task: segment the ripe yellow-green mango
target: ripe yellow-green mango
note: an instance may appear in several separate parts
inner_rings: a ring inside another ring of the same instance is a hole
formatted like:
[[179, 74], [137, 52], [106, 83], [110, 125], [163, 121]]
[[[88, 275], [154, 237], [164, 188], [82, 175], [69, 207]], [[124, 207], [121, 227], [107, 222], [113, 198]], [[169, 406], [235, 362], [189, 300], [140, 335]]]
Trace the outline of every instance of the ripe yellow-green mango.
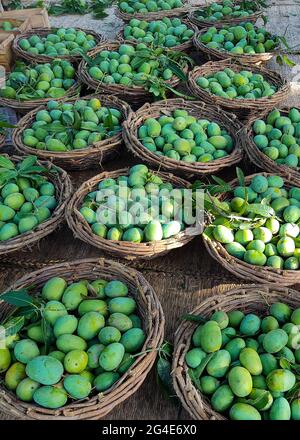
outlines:
[[2, 373], [6, 371], [9, 367], [11, 363], [11, 356], [10, 352], [8, 348], [2, 348], [4, 349], [0, 349], [0, 373]]
[[78, 319], [75, 316], [71, 315], [66, 315], [57, 319], [56, 321], [53, 329], [55, 337], [57, 338], [61, 335], [66, 334], [73, 334], [77, 328], [78, 323]]
[[218, 324], [214, 321], [208, 321], [202, 326], [200, 334], [200, 339], [201, 347], [205, 352], [209, 353], [217, 351], [221, 348], [222, 344], [222, 337], [221, 330]]
[[14, 362], [9, 368], [6, 372], [4, 382], [6, 387], [10, 390], [15, 390], [20, 382], [26, 377], [25, 366], [25, 365], [19, 362]]
[[114, 313], [109, 316], [109, 317], [107, 322], [109, 326], [116, 327], [120, 332], [124, 332], [132, 328], [132, 322], [128, 316], [121, 313]]
[[240, 361], [242, 366], [246, 368], [250, 373], [252, 375], [260, 375], [262, 372], [262, 364], [260, 358], [258, 354], [254, 349], [245, 347], [241, 350], [239, 358]]
[[88, 291], [86, 286], [82, 283], [78, 282], [79, 283], [74, 283], [68, 286], [66, 290], [64, 292], [62, 298], [62, 302], [65, 306], [67, 310], [76, 310], [83, 299], [85, 297], [88, 295]]
[[81, 350], [73, 350], [69, 352], [65, 355], [64, 361], [64, 365], [65, 369], [68, 373], [72, 373], [75, 374], [80, 373], [85, 370], [88, 364], [88, 355], [85, 351]]
[[62, 303], [58, 301], [50, 301], [45, 305], [44, 316], [45, 320], [51, 324], [53, 326], [59, 317], [67, 315], [67, 311], [63, 303]]
[[227, 327], [229, 322], [229, 319], [227, 313], [223, 311], [217, 311], [213, 313], [210, 319], [210, 320], [215, 321], [218, 323], [220, 328], [223, 329]]
[[267, 379], [266, 378], [268, 388], [272, 391], [281, 392], [285, 392], [289, 390], [295, 385], [296, 379], [295, 375], [289, 370], [285, 369], [276, 369], [278, 370], [274, 370], [268, 374]]
[[56, 409], [61, 407], [65, 405], [68, 399], [66, 391], [60, 388], [52, 386], [42, 386], [36, 390], [33, 396], [34, 401], [39, 405], [46, 408], [52, 409]]
[[252, 406], [248, 404], [242, 403], [235, 403], [231, 408], [229, 413], [230, 419], [235, 420], [261, 420], [261, 416], [259, 412]]
[[101, 328], [105, 327], [105, 319], [103, 315], [97, 312], [93, 311], [84, 314], [80, 319], [78, 324], [77, 333], [79, 336], [86, 340], [90, 340], [97, 336]]
[[208, 363], [206, 368], [209, 375], [218, 378], [225, 376], [226, 372], [227, 372], [231, 362], [231, 357], [228, 351], [223, 349], [217, 351], [212, 358]]
[[18, 385], [16, 389], [16, 394], [19, 399], [26, 402], [31, 402], [33, 399], [34, 392], [40, 387], [39, 383], [29, 378], [24, 378]]
[[99, 365], [106, 371], [112, 371], [118, 368], [123, 358], [125, 351], [124, 346], [120, 343], [112, 343], [104, 348], [100, 355], [99, 360]]
[[211, 403], [214, 410], [219, 412], [223, 412], [227, 410], [230, 407], [234, 400], [234, 395], [231, 389], [228, 385], [224, 384], [226, 385], [221, 385], [214, 393], [211, 398]]
[[252, 390], [253, 385], [251, 376], [248, 370], [244, 367], [236, 366], [231, 369], [228, 374], [228, 382], [231, 389], [236, 396], [240, 397], [244, 397], [250, 394]]
[[78, 312], [80, 316], [82, 316], [87, 313], [90, 312], [97, 312], [104, 316], [107, 316], [108, 310], [107, 303], [104, 301], [100, 299], [92, 299], [88, 300], [83, 300], [80, 304], [78, 308]]
[[85, 340], [80, 337], [76, 335], [70, 334], [66, 334], [58, 337], [56, 343], [57, 349], [65, 353], [68, 353], [69, 351], [76, 350], [86, 350], [87, 346], [87, 344]]
[[65, 290], [67, 286], [67, 282], [62, 278], [58, 277], [53, 277], [47, 281], [43, 287], [42, 292], [42, 297], [48, 301], [53, 300], [60, 301]]

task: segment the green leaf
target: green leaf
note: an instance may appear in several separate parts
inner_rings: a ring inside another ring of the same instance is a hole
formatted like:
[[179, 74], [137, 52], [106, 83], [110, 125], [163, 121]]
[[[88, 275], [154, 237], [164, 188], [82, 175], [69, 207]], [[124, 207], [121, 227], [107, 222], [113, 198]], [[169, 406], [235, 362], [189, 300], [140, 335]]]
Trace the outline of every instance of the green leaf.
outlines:
[[105, 117], [104, 122], [104, 126], [110, 130], [110, 131], [113, 130], [114, 126], [113, 121], [111, 110], [108, 108], [107, 107], [108, 115]]
[[261, 410], [268, 404], [269, 400], [269, 393], [270, 392], [266, 391], [262, 393], [261, 394], [261, 395], [255, 399], [250, 399], [244, 398], [246, 399], [241, 399], [241, 402], [244, 403], [248, 404], [254, 407], [259, 410]]
[[270, 218], [275, 216], [275, 212], [273, 208], [271, 206], [263, 205], [262, 205], [258, 203], [252, 203], [254, 204], [249, 204], [247, 208], [248, 212], [249, 213], [253, 213], [262, 217], [266, 218]]
[[242, 168], [236, 167], [236, 173], [239, 184], [239, 186], [243, 186], [244, 188], [245, 184], [245, 176], [242, 170], [240, 169]]
[[182, 81], [187, 81], [187, 77], [183, 70], [173, 61], [172, 60], [168, 60], [168, 66], [169, 68], [174, 74], [176, 76]]
[[25, 320], [24, 316], [16, 316], [18, 317], [13, 317], [8, 320], [8, 322], [7, 320], [3, 326], [5, 329], [5, 335], [6, 337], [11, 336], [16, 334], [23, 328], [25, 321]]
[[202, 391], [201, 384], [199, 379], [196, 374], [195, 370], [191, 368], [189, 368], [188, 371], [189, 376], [192, 382], [196, 387], [199, 391]]
[[276, 58], [276, 63], [281, 66], [283, 65], [283, 60], [281, 55], [277, 55]]
[[22, 289], [22, 290], [15, 291], [11, 291], [4, 293], [0, 296], [0, 300], [2, 300], [11, 305], [13, 305], [19, 307], [26, 307], [29, 305], [33, 304], [33, 298], [28, 294], [26, 289]]
[[203, 359], [202, 360], [199, 366], [195, 369], [194, 370], [196, 377], [199, 379], [203, 373], [207, 365], [212, 359], [215, 355], [215, 353], [210, 353]]
[[52, 337], [52, 329], [50, 324], [43, 316], [42, 319], [41, 324], [43, 336], [44, 340], [45, 354], [48, 354], [51, 343]]
[[180, 318], [183, 320], [191, 321], [196, 322], [204, 323], [208, 320], [206, 318], [200, 315], [185, 314]]
[[296, 63], [292, 60], [286, 55], [282, 55], [282, 57], [283, 63], [289, 67], [293, 67], [297, 65], [297, 63]]
[[2, 168], [10, 170], [15, 170], [15, 166], [13, 162], [7, 158], [3, 156], [0, 156], [0, 168]]
[[17, 168], [20, 171], [26, 171], [31, 167], [37, 162], [37, 157], [35, 156], [28, 156], [20, 163], [19, 164]]

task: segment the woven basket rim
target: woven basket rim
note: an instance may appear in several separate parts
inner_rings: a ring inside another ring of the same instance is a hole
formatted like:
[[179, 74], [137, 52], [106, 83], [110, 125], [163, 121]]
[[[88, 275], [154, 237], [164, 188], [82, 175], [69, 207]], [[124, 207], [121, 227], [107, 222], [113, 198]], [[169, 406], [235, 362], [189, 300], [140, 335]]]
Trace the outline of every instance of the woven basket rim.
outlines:
[[[153, 98], [153, 95], [147, 90], [142, 87], [134, 85], [133, 87], [130, 87], [119, 84], [106, 84], [98, 80], [94, 80], [89, 74], [88, 70], [86, 69], [87, 65], [86, 60], [81, 60], [79, 67], [79, 76], [82, 82], [92, 89], [107, 94], [111, 94], [117, 96], [121, 96], [128, 101], [132, 103], [140, 103], [141, 101], [145, 102], [145, 100]], [[110, 41], [99, 45], [91, 51], [89, 52], [89, 56], [94, 57], [100, 52], [104, 50], [114, 50], [119, 47], [123, 43], [120, 41]], [[174, 75], [171, 79], [165, 82], [172, 87], [176, 87], [180, 83], [180, 79]], [[137, 42], [130, 42], [131, 45], [136, 46]], [[186, 73], [188, 70], [188, 66], [183, 69]]]
[[[25, 154], [34, 154], [40, 158], [50, 160], [63, 165], [67, 168], [76, 168], [76, 163], [72, 167], [72, 163], [80, 160], [77, 167], [81, 168], [84, 164], [93, 165], [89, 162], [97, 161], [101, 163], [105, 161], [107, 157], [114, 153], [117, 153], [123, 140], [122, 131], [109, 138], [99, 141], [84, 149], [73, 150], [66, 152], [58, 152], [43, 150], [39, 150], [25, 145], [22, 140], [22, 134], [24, 130], [30, 126], [37, 112], [46, 108], [47, 106], [43, 105], [30, 112], [21, 119], [17, 128], [13, 130], [13, 144], [20, 153]], [[128, 117], [131, 111], [129, 104], [128, 104], [117, 97], [106, 95], [100, 95], [95, 93], [93, 94], [76, 98], [65, 99], [63, 102], [75, 102], [78, 100], [88, 100], [92, 98], [97, 98], [106, 105], [110, 105], [117, 108], [121, 111], [123, 118], [123, 123]]]
[[[228, 253], [223, 245], [212, 238], [207, 237], [203, 233], [202, 237], [206, 248], [210, 255], [220, 263], [224, 267], [236, 276], [240, 278], [262, 283], [276, 283], [280, 286], [291, 286], [300, 282], [300, 269], [298, 270], [275, 269], [267, 266], [258, 266], [250, 264], [233, 256]], [[260, 175], [267, 177], [274, 174], [266, 172], [262, 172], [245, 176], [245, 184], [248, 184], [254, 176]], [[294, 182], [286, 178], [286, 176], [278, 174], [284, 179], [284, 187], [298, 186]], [[240, 186], [237, 178], [228, 183], [233, 188]], [[225, 200], [228, 192], [220, 197], [221, 200]]]
[[[170, 48], [168, 48], [165, 46], [160, 46], [167, 49], [179, 51], [184, 51], [189, 49], [194, 46], [193, 45], [193, 41], [192, 40], [193, 36], [191, 36], [188, 41], [179, 44]], [[138, 39], [129, 39], [123, 38], [123, 36], [124, 28], [117, 33], [116, 38], [118, 41], [122, 41], [122, 43], [129, 44], [132, 42], [137, 43], [139, 43], [143, 42]], [[181, 22], [187, 25], [190, 30], [191, 28], [194, 32], [194, 35], [198, 30], [198, 29], [194, 23], [185, 19], [182, 19]], [[177, 17], [169, 17], [170, 19], [175, 18], [179, 18]]]
[[[195, 225], [188, 227], [175, 236], [170, 238], [159, 241], [137, 243], [104, 239], [93, 234], [90, 226], [79, 212], [79, 207], [86, 194], [92, 190], [99, 182], [109, 177], [116, 178], [122, 175], [127, 175], [130, 167], [111, 171], [105, 171], [84, 182], [73, 195], [67, 207], [67, 222], [75, 237], [83, 241], [108, 253], [130, 260], [141, 258], [150, 259], [166, 253], [173, 249], [180, 247], [192, 240], [195, 236], [200, 234], [201, 225], [196, 228]], [[188, 188], [190, 183], [170, 173], [150, 170], [150, 171], [164, 180], [172, 182], [174, 185]]]
[[[37, 55], [28, 53], [28, 52], [20, 48], [19, 43], [20, 39], [27, 38], [33, 35], [43, 36], [61, 28], [55, 26], [50, 28], [35, 28], [27, 31], [21, 34], [17, 35], [13, 42], [12, 47], [14, 53], [18, 56], [29, 61], [38, 62], [48, 62], [56, 58], [59, 58], [65, 60], [70, 60], [77, 61], [81, 59], [81, 55], [64, 55], [56, 57], [52, 57], [47, 55], [41, 54]], [[91, 29], [86, 29], [79, 27], [74, 27], [78, 31], [83, 31], [94, 36], [97, 45], [103, 42], [107, 39], [101, 34]]]
[[[55, 174], [49, 175], [48, 178], [54, 184], [58, 194], [56, 195], [59, 202], [58, 206], [54, 210], [50, 218], [40, 224], [33, 230], [19, 235], [4, 242], [0, 243], [0, 255], [4, 255], [27, 248], [36, 243], [44, 237], [52, 233], [64, 220], [66, 207], [72, 193], [72, 184], [70, 178], [64, 169], [54, 166], [50, 161], [42, 161], [38, 160], [38, 164], [47, 168], [48, 170], [55, 169]], [[4, 155], [12, 161], [16, 163], [24, 159], [24, 157]]]
[[[294, 180], [296, 184], [300, 186], [300, 167], [296, 168], [289, 167], [285, 165], [278, 164], [263, 153], [257, 147], [253, 141], [253, 133], [252, 126], [257, 117], [253, 117], [248, 120], [244, 128], [244, 148], [247, 155], [251, 161], [257, 166], [264, 169], [269, 172], [273, 172], [280, 173], [285, 176], [289, 180]], [[287, 107], [283, 106], [283, 107], [278, 106], [278, 110], [282, 113], [287, 114], [291, 108], [297, 108], [300, 112], [300, 107], [295, 106]], [[272, 108], [262, 112], [260, 115], [260, 119], [265, 119], [271, 111], [276, 108]]]
[[6, 135], [2, 133], [0, 133], [0, 147], [1, 149], [4, 145], [6, 140]]
[[[147, 162], [153, 166], [176, 173], [184, 174], [185, 176], [196, 175], [201, 175], [206, 173], [215, 172], [239, 162], [243, 155], [241, 147], [240, 134], [242, 131], [242, 126], [233, 114], [228, 114], [221, 109], [198, 101], [189, 102], [179, 98], [163, 100], [151, 104], [147, 103], [135, 112], [131, 114], [128, 120], [124, 122], [124, 138], [126, 146], [134, 155], [141, 157]], [[137, 134], [138, 127], [142, 124], [144, 120], [150, 117], [155, 117], [156, 114], [167, 113], [176, 108], [184, 108], [191, 112], [203, 117], [203, 113], [209, 114], [210, 118], [214, 118], [227, 129], [229, 133], [235, 140], [235, 147], [229, 155], [223, 158], [204, 163], [197, 162], [189, 163], [169, 158], [165, 156], [158, 156], [146, 149], [139, 140]]]
[[116, 11], [116, 16], [121, 19], [125, 22], [127, 22], [134, 18], [147, 21], [153, 20], [157, 20], [161, 18], [168, 17], [174, 17], [183, 16], [187, 14], [190, 9], [188, 3], [187, 5], [187, 0], [182, 0], [183, 7], [178, 8], [174, 8], [170, 10], [162, 10], [154, 12], [140, 13], [137, 12], [132, 14], [122, 12], [117, 6]]
[[[144, 348], [151, 347], [152, 350], [139, 356], [131, 368], [109, 389], [103, 393], [95, 394], [90, 398], [70, 404], [56, 410], [41, 408], [34, 404], [20, 401], [15, 395], [1, 386], [0, 391], [0, 408], [8, 414], [23, 419], [45, 419], [49, 420], [60, 419], [70, 420], [83, 419], [100, 419], [110, 412], [113, 408], [131, 396], [142, 384], [153, 365], [157, 355], [157, 348], [163, 343], [165, 319], [161, 305], [156, 293], [153, 288], [140, 272], [132, 268], [123, 265], [115, 261], [102, 258], [96, 259], [89, 258], [61, 263], [48, 266], [25, 275], [6, 290], [15, 290], [34, 285], [39, 287], [48, 279], [53, 276], [62, 276], [71, 281], [85, 278], [94, 279], [100, 278], [109, 279], [120, 278], [129, 285], [131, 295], [137, 298], [139, 311], [146, 324], [144, 328], [147, 334], [147, 338], [144, 344]], [[0, 307], [3, 311], [3, 303], [0, 302]], [[3, 314], [8, 310], [8, 306]]]
[[[204, 300], [189, 313], [193, 315], [209, 316], [216, 310], [230, 311], [239, 309], [249, 313], [254, 311], [262, 315], [262, 308], [268, 307], [269, 304], [278, 301], [282, 301], [296, 307], [300, 307], [300, 292], [292, 289], [272, 284], [267, 285], [257, 284], [247, 284], [226, 291], [225, 294], [213, 295]], [[226, 420], [225, 416], [213, 410], [208, 398], [202, 395], [200, 391], [194, 386], [188, 374], [188, 369], [183, 358], [190, 347], [192, 333], [199, 323], [188, 321], [183, 321], [176, 331], [175, 336], [172, 370], [173, 383], [176, 393], [184, 407], [192, 417], [193, 419], [210, 420]]]
[[275, 52], [267, 52], [260, 54], [235, 54], [225, 50], [223, 51], [215, 49], [209, 48], [199, 40], [199, 37], [207, 31], [210, 27], [206, 27], [200, 29], [198, 33], [194, 35], [193, 40], [194, 47], [199, 51], [202, 52], [212, 59], [217, 59], [222, 60], [230, 58], [240, 60], [241, 62], [260, 63], [266, 62], [270, 60], [274, 56]]

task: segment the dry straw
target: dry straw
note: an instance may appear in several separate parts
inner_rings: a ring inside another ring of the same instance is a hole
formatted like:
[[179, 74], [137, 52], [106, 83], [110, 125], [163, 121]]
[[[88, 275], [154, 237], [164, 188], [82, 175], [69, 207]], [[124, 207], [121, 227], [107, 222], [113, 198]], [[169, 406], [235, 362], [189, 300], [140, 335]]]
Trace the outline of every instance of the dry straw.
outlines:
[[[9, 391], [1, 384], [0, 391], [0, 410], [12, 417], [29, 420], [95, 420], [100, 419], [110, 412], [118, 405], [135, 393], [142, 384], [154, 364], [158, 349], [163, 341], [165, 320], [161, 305], [154, 290], [142, 275], [137, 271], [113, 261], [102, 259], [86, 259], [52, 265], [26, 275], [7, 290], [18, 290], [34, 286], [33, 295], [37, 293], [48, 279], [55, 276], [62, 277], [71, 283], [81, 279], [95, 280], [100, 278], [108, 280], [118, 279], [126, 283], [129, 288], [129, 294], [136, 300], [139, 314], [142, 319], [143, 325], [147, 338], [139, 356], [127, 372], [108, 390], [102, 393], [93, 392], [92, 397], [77, 402], [73, 402], [60, 409], [53, 410], [40, 407], [32, 403], [26, 403], [19, 400], [14, 393]], [[0, 306], [0, 320], [4, 319], [12, 308], [2, 302]]]
[[[277, 73], [268, 69], [245, 63], [241, 64], [229, 59], [215, 62], [208, 62], [201, 66], [195, 67], [188, 75], [188, 87], [192, 95], [207, 103], [223, 108], [227, 111], [233, 112], [240, 118], [245, 119], [250, 117], [254, 114], [261, 113], [261, 109], [271, 109], [277, 106], [289, 96], [290, 90], [290, 85], [287, 80]], [[235, 72], [239, 72], [245, 70], [249, 70], [256, 74], [261, 74], [268, 83], [275, 86], [277, 90], [275, 94], [270, 97], [264, 97], [257, 99], [231, 99], [218, 96], [200, 87], [196, 82], [199, 77], [207, 77], [225, 69], [230, 68]]]
[[[271, 267], [252, 265], [229, 254], [223, 245], [212, 238], [210, 238], [203, 234], [203, 238], [205, 246], [210, 256], [216, 260], [223, 267], [237, 277], [249, 281], [257, 282], [265, 284], [273, 283], [282, 286], [289, 286], [294, 285], [300, 282], [300, 270], [294, 270], [276, 269]], [[249, 185], [252, 179], [256, 176], [263, 176], [268, 177], [272, 175], [268, 173], [251, 174], [245, 178], [245, 185]], [[288, 180], [285, 176], [281, 175], [284, 180], [284, 186], [287, 190], [296, 185], [293, 180]], [[232, 188], [236, 188], [239, 184], [238, 180], [236, 179], [229, 183]], [[230, 197], [228, 193], [221, 196], [221, 200], [226, 200]]]
[[[19, 121], [19, 125], [13, 132], [13, 142], [17, 150], [23, 154], [34, 154], [42, 159], [49, 160], [66, 169], [81, 169], [94, 168], [112, 159], [118, 155], [120, 151], [120, 147], [123, 141], [123, 137], [122, 132], [118, 133], [111, 137], [95, 143], [87, 148], [70, 150], [66, 152], [59, 152], [44, 150], [40, 150], [26, 146], [23, 142], [23, 134], [25, 129], [30, 128], [35, 119], [36, 113], [47, 107], [43, 106], [30, 112]], [[79, 98], [81, 100], [88, 100], [94, 97], [99, 99], [102, 105], [118, 109], [122, 114], [123, 119], [127, 119], [131, 110], [128, 104], [113, 96], [99, 95], [95, 94]], [[72, 99], [65, 102], [76, 102], [76, 99]]]
[[[33, 230], [19, 235], [6, 241], [0, 243], [0, 255], [6, 255], [18, 251], [27, 250], [43, 238], [53, 232], [65, 219], [65, 211], [67, 203], [69, 200], [72, 193], [72, 185], [68, 174], [62, 169], [54, 166], [52, 163], [43, 161], [37, 163], [48, 170], [47, 176], [49, 181], [53, 183], [56, 191], [55, 195], [58, 203], [50, 218], [40, 224]], [[15, 156], [7, 157], [16, 164], [25, 158]]]
[[131, 14], [123, 12], [118, 8], [116, 10], [116, 15], [125, 22], [129, 22], [131, 19], [146, 20], [144, 21], [160, 20], [166, 17], [181, 17], [187, 14], [189, 8], [186, 4], [188, 0], [182, 0], [183, 6], [179, 8], [176, 8], [168, 10], [162, 10], [155, 12], [140, 13], [136, 12]]
[[[154, 100], [154, 95], [143, 87], [139, 86], [127, 86], [120, 84], [107, 84], [102, 81], [93, 79], [88, 72], [87, 62], [83, 59], [79, 66], [79, 76], [82, 82], [86, 84], [88, 88], [95, 90], [99, 93], [102, 93], [116, 96], [132, 105], [141, 105], [146, 102]], [[104, 50], [114, 51], [117, 50], [122, 43], [118, 41], [101, 44], [91, 51], [89, 52], [89, 56], [93, 58], [95, 57]], [[166, 81], [166, 84], [173, 88], [179, 85], [180, 79], [174, 75], [170, 80]], [[134, 47], [136, 43], [131, 42]], [[182, 69], [186, 71], [188, 69]]]
[[273, 52], [267, 52], [258, 54], [236, 54], [229, 51], [213, 49], [208, 47], [200, 41], [200, 37], [210, 29], [208, 27], [202, 29], [196, 34], [194, 35], [193, 39], [193, 43], [196, 49], [202, 53], [203, 53], [205, 57], [209, 60], [225, 60], [231, 58], [234, 60], [237, 60], [242, 63], [259, 64], [265, 63], [273, 58], [274, 54]]
[[[189, 40], [178, 45], [169, 48], [167, 49], [178, 51], [185, 52], [190, 50], [193, 46], [192, 36]], [[117, 33], [116, 39], [125, 43], [130, 44], [133, 42], [135, 43], [139, 43], [139, 40], [134, 39], [130, 39], [126, 40], [124, 36], [124, 30], [122, 30]], [[186, 20], [181, 20], [183, 24], [186, 24], [189, 30], [190, 29], [194, 31], [195, 34], [198, 30], [197, 27], [192, 23]], [[170, 19], [174, 18], [175, 17], [170, 17]], [[159, 43], [158, 46], [160, 46]]]
[[[19, 45], [20, 39], [27, 39], [34, 35], [37, 35], [42, 38], [58, 30], [58, 28], [36, 28], [31, 30], [17, 36], [14, 40], [12, 48], [17, 57], [20, 57], [30, 62], [39, 63], [44, 63], [51, 62], [55, 58], [47, 55], [41, 54], [36, 55], [22, 49]], [[74, 28], [78, 31], [83, 31], [93, 36], [97, 44], [103, 43], [106, 39], [100, 34], [94, 31], [80, 28]], [[71, 61], [77, 61], [81, 59], [81, 55], [63, 55], [58, 58]]]
[[[261, 114], [257, 115], [249, 120], [244, 130], [244, 145], [245, 151], [249, 157], [250, 161], [258, 167], [263, 169], [269, 172], [283, 175], [287, 179], [291, 181], [296, 185], [300, 185], [300, 175], [299, 168], [293, 168], [286, 165], [277, 164], [274, 160], [271, 159], [260, 150], [255, 144], [253, 139], [255, 135], [252, 128], [253, 124], [256, 119], [260, 119], [265, 120], [270, 112], [270, 108], [266, 111], [263, 111]], [[287, 116], [290, 109], [284, 108], [279, 110], [283, 116]]]
[[[124, 122], [124, 138], [127, 148], [135, 155], [152, 166], [182, 175], [187, 178], [206, 174], [215, 173], [225, 168], [233, 165], [241, 161], [243, 154], [242, 154], [240, 134], [242, 128], [235, 115], [228, 114], [220, 108], [207, 105], [199, 101], [190, 102], [179, 98], [156, 102], [152, 104], [146, 104], [135, 113], [131, 113], [127, 121]], [[235, 146], [232, 152], [228, 156], [205, 163], [197, 162], [186, 162], [169, 158], [165, 156], [159, 156], [145, 148], [138, 137], [138, 128], [149, 118], [157, 118], [163, 115], [171, 115], [175, 109], [182, 109], [187, 110], [190, 115], [194, 116], [198, 119], [204, 118], [217, 123], [228, 130], [228, 134], [232, 136]]]
[[[79, 211], [86, 195], [95, 189], [99, 183], [105, 179], [110, 178], [116, 179], [118, 176], [128, 175], [130, 168], [125, 168], [119, 170], [102, 173], [83, 183], [70, 200], [67, 211], [67, 221], [75, 237], [116, 257], [124, 258], [129, 260], [142, 259], [152, 259], [164, 255], [172, 250], [183, 246], [192, 240], [196, 234], [200, 234], [200, 227], [188, 227], [177, 235], [173, 237], [159, 241], [137, 243], [105, 239], [92, 233], [91, 227]], [[174, 187], [187, 188], [189, 183], [169, 173], [158, 172], [152, 172], [163, 179], [163, 181], [172, 183]]]
[[6, 135], [0, 132], [0, 149], [5, 145], [6, 137]]
[[[300, 295], [298, 291], [274, 285], [264, 286], [259, 284], [257, 285], [247, 285], [227, 291], [222, 295], [211, 296], [202, 302], [200, 306], [197, 307], [190, 313], [196, 316], [200, 315], [209, 319], [211, 315], [214, 311], [221, 310], [227, 312], [235, 310], [240, 310], [246, 313], [254, 313], [264, 317], [270, 305], [276, 302], [283, 302], [294, 308], [300, 307]], [[185, 362], [185, 356], [191, 346], [191, 340], [193, 332], [199, 324], [191, 321], [183, 321], [177, 330], [175, 335], [174, 352], [172, 370], [173, 382], [176, 393], [180, 399], [182, 404], [193, 419], [206, 420], [226, 420], [225, 416], [218, 413], [212, 408], [209, 399], [196, 389], [189, 376], [188, 372], [188, 368]]]

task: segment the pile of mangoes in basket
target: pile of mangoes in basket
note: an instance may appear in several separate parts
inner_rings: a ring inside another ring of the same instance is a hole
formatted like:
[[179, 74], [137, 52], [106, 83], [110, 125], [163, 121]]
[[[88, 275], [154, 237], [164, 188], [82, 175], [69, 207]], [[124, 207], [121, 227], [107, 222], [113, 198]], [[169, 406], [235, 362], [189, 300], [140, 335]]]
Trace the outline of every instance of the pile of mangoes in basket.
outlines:
[[138, 1], [134, 0], [128, 0], [126, 1], [122, 1], [119, 3], [119, 7], [122, 12], [130, 14], [139, 13], [144, 13], [146, 14], [150, 12], [167, 11], [177, 8], [182, 8], [184, 3], [180, 0], [142, 0]]

